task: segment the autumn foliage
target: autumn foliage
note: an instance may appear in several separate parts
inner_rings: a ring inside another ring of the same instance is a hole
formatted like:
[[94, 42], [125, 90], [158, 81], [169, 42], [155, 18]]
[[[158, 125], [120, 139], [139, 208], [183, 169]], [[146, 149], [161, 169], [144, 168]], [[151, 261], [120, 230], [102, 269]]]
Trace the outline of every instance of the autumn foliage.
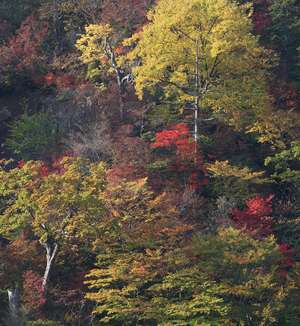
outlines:
[[198, 144], [196, 144], [191, 134], [188, 126], [184, 123], [180, 123], [170, 127], [170, 128], [157, 133], [156, 132], [155, 140], [151, 146], [154, 149], [165, 149], [174, 152], [175, 156], [173, 166], [170, 166], [171, 170], [187, 173], [188, 185], [197, 190], [203, 185], [207, 184], [209, 180], [205, 177], [206, 171], [202, 155], [199, 148]]
[[150, 7], [154, 0], [124, 0], [121, 2], [108, 0], [104, 0], [102, 10], [102, 19], [104, 23], [108, 23], [121, 29], [125, 27], [133, 31], [140, 27], [147, 21], [146, 16], [147, 11]]
[[29, 270], [24, 273], [23, 278], [23, 300], [25, 308], [26, 309], [32, 313], [36, 313], [40, 312], [41, 308], [45, 305], [46, 301], [45, 293], [43, 288], [42, 287], [42, 277], [35, 272], [31, 270]]
[[189, 325], [300, 326], [300, 78], [300, 0], [2, 0], [0, 6], [0, 325], [10, 326], [137, 325], [154, 326]]
[[254, 12], [252, 17], [254, 26], [254, 29], [257, 34], [263, 34], [266, 30], [271, 24], [272, 23], [272, 19], [269, 13], [270, 2], [272, 1], [268, 0], [256, 0], [254, 3]]
[[42, 45], [44, 42], [49, 29], [48, 28], [48, 24], [40, 20], [40, 19], [34, 14], [26, 18], [14, 35], [5, 44], [0, 47], [0, 58], [3, 74], [15, 72], [14, 74], [27, 73], [35, 79], [37, 78], [36, 74], [39, 74], [39, 67], [45, 58], [42, 49]]
[[272, 234], [272, 227], [273, 223], [272, 216], [272, 202], [273, 196], [271, 195], [267, 197], [258, 196], [252, 199], [246, 200], [246, 208], [242, 210], [238, 209], [234, 209], [232, 212], [233, 219], [235, 222], [237, 227], [243, 229], [247, 232], [253, 236], [257, 238], [262, 238]]
[[44, 77], [44, 82], [47, 87], [52, 86], [56, 87], [57, 91], [59, 92], [63, 90], [76, 88], [77, 85], [78, 87], [79, 81], [75, 76], [71, 74], [56, 74], [52, 72], [48, 72]]

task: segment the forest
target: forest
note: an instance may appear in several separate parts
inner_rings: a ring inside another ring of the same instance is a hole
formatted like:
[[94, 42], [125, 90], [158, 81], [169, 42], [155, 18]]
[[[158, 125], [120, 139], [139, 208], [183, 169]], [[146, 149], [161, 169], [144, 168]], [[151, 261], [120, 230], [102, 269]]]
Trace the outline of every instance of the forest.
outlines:
[[0, 325], [7, 326], [157, 326], [300, 326], [300, 0], [0, 0]]

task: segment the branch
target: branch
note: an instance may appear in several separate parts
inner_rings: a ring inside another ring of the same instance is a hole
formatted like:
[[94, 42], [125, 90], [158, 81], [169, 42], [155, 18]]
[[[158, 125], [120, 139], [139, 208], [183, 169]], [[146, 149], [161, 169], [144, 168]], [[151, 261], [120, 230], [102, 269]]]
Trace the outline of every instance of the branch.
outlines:
[[161, 85], [168, 84], [174, 86], [185, 93], [189, 95], [190, 95], [194, 96], [193, 92], [192, 92], [187, 88], [176, 83], [171, 81], [163, 80], [160, 79], [159, 82], [163, 84]]

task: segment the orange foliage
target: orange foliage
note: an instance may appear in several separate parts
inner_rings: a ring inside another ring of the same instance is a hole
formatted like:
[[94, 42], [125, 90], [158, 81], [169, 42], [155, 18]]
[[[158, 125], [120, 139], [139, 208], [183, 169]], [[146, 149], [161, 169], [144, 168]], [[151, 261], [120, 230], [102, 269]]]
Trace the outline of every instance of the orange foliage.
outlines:
[[55, 86], [58, 91], [61, 91], [65, 89], [74, 89], [78, 86], [79, 82], [79, 81], [74, 75], [70, 74], [57, 74], [57, 75], [52, 72], [48, 72], [44, 77], [44, 82], [46, 86]]

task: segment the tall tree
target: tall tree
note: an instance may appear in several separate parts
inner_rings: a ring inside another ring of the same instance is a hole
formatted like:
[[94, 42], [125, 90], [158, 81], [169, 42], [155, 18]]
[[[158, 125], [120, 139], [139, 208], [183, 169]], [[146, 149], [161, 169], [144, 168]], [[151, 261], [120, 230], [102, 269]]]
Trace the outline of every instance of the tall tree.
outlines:
[[145, 96], [146, 91], [171, 99], [175, 97], [177, 102], [193, 107], [195, 115], [194, 124], [195, 139], [198, 133], [197, 122], [200, 109], [210, 108], [217, 112], [225, 113], [230, 121], [238, 125], [249, 123], [255, 112], [262, 110], [266, 105], [267, 101], [265, 79], [267, 65], [266, 51], [259, 46], [257, 38], [251, 34], [252, 25], [248, 12], [250, 6], [239, 6], [235, 3], [227, 0], [183, 0], [161, 0], [148, 16], [150, 23], [145, 26], [142, 31], [134, 35], [126, 44], [136, 45], [128, 56], [136, 66], [133, 70], [137, 93], [141, 98]]
[[66, 158], [61, 161], [57, 167], [50, 170], [43, 163], [31, 161], [25, 164], [23, 162], [17, 167], [10, 170], [6, 163], [0, 170], [0, 178], [1, 182], [0, 191], [1, 212], [0, 217], [0, 233], [13, 240], [21, 231], [30, 229], [46, 251], [46, 264], [42, 285], [45, 291], [48, 284], [50, 272], [59, 249], [61, 249], [74, 239], [78, 241], [84, 240], [86, 245], [94, 232], [94, 227], [101, 218], [105, 208], [100, 196], [105, 186], [105, 169], [102, 163], [92, 165], [87, 160]]
[[[86, 298], [96, 303], [94, 314], [100, 318], [100, 323], [123, 325], [139, 324], [152, 325], [154, 320], [161, 320], [161, 316], [155, 316], [156, 302], [149, 291], [152, 285], [161, 281], [162, 276], [168, 272], [168, 261], [174, 259], [173, 255], [184, 240], [184, 236], [193, 228], [179, 217], [177, 209], [172, 205], [166, 193], [157, 196], [149, 189], [146, 178], [128, 182], [123, 179], [116, 185], [110, 182], [105, 193], [105, 197], [108, 207], [107, 215], [97, 226], [101, 234], [105, 234], [105, 237], [97, 238], [94, 247], [98, 254], [97, 261], [97, 268], [91, 271], [87, 283], [91, 289]], [[219, 311], [219, 304], [207, 309]]]

